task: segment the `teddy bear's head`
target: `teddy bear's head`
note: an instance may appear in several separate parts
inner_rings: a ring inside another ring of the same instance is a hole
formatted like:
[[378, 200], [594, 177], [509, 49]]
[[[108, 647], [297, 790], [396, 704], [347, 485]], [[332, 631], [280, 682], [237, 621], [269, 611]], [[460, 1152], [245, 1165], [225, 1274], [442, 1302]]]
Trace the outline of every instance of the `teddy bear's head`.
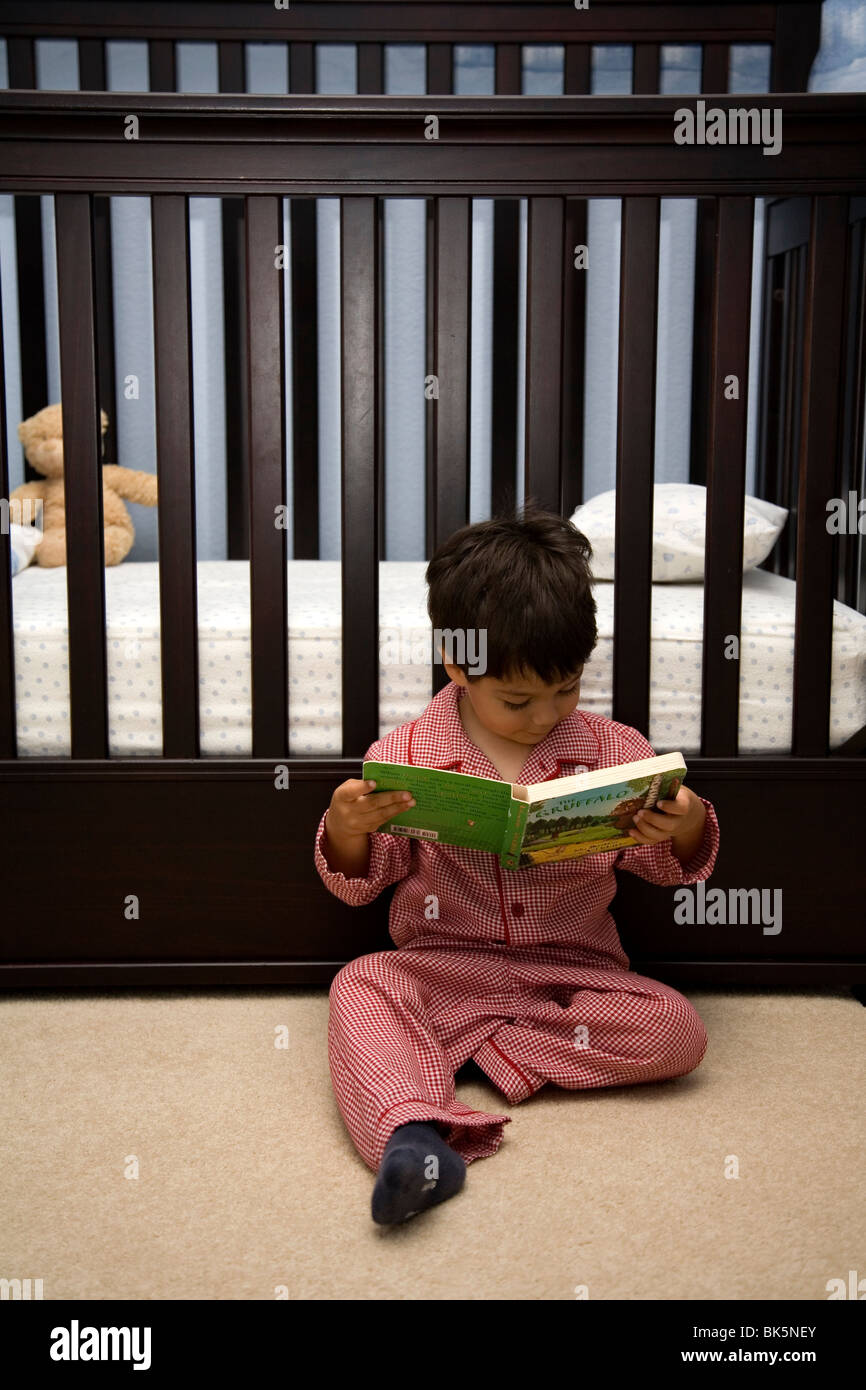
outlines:
[[[18, 426], [18, 435], [24, 447], [25, 456], [34, 469], [46, 477], [58, 478], [63, 476], [62, 411], [61, 403], [48, 405]], [[108, 428], [108, 418], [104, 410], [100, 411], [102, 437]]]

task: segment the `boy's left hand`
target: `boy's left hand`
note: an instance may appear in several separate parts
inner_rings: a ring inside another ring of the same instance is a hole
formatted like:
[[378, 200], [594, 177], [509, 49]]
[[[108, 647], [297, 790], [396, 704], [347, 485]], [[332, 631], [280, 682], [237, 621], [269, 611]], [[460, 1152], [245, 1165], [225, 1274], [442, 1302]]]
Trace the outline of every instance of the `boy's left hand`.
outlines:
[[698, 796], [687, 787], [681, 786], [675, 798], [659, 800], [655, 808], [638, 812], [635, 818], [635, 823], [626, 833], [640, 844], [652, 844], [669, 838], [675, 841], [690, 838], [703, 828], [706, 813], [704, 805]]

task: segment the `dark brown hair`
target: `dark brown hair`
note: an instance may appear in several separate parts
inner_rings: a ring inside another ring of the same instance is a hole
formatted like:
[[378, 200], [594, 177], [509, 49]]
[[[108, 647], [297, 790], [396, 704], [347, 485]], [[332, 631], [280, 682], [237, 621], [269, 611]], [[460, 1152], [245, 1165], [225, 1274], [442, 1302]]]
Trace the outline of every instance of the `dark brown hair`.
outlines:
[[[461, 528], [438, 548], [427, 566], [428, 612], [434, 631], [486, 629], [487, 666], [483, 674], [498, 679], [524, 674], [551, 685], [567, 678], [588, 659], [598, 639], [589, 559], [593, 553], [588, 539], [568, 521], [527, 499], [521, 510]], [[479, 679], [464, 662], [454, 662], [471, 680]]]

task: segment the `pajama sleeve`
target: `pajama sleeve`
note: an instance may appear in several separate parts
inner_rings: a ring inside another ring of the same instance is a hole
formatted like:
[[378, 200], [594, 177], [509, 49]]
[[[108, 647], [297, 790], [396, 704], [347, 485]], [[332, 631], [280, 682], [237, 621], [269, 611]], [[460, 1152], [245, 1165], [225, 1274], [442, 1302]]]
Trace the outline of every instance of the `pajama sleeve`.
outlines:
[[[624, 869], [658, 886], [690, 884], [709, 878], [716, 861], [720, 839], [718, 822], [713, 805], [703, 797], [699, 797], [706, 810], [703, 838], [691, 859], [682, 864], [674, 852], [671, 839], [667, 839], [652, 845], [638, 845], [622, 850], [613, 863], [614, 870]], [[625, 747], [623, 761], [656, 756], [652, 747], [636, 730], [628, 729], [629, 737]]]
[[[389, 885], [405, 877], [410, 871], [412, 852], [412, 842], [404, 837], [377, 833], [370, 835], [370, 854], [367, 874], [362, 877], [347, 878], [343, 873], [330, 869], [322, 847], [327, 838], [326, 825], [328, 813], [326, 809], [320, 820], [315, 838], [314, 863], [325, 886], [336, 896], [349, 905], [358, 906], [369, 904]], [[387, 756], [383, 753], [382, 740], [372, 745], [365, 756], [365, 761], [388, 761]]]
[[711, 803], [701, 796], [706, 812], [703, 839], [691, 859], [684, 865], [675, 855], [670, 838], [652, 845], [636, 845], [620, 852], [613, 864], [615, 870], [624, 869], [660, 886], [691, 884], [709, 878], [715, 864], [719, 845], [719, 829], [716, 814]]

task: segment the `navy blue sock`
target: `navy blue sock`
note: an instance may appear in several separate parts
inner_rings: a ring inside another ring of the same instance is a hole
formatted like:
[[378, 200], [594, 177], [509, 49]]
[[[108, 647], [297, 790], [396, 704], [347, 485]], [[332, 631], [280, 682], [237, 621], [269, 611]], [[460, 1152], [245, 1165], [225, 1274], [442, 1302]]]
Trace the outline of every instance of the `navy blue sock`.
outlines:
[[430, 1122], [413, 1122], [396, 1128], [386, 1145], [372, 1197], [372, 1217], [380, 1225], [398, 1224], [455, 1195], [465, 1182], [466, 1165], [462, 1157], [447, 1144], [440, 1129]]
[[471, 1057], [459, 1068], [455, 1075], [455, 1081], [476, 1081], [478, 1080], [489, 1081], [489, 1077]]

